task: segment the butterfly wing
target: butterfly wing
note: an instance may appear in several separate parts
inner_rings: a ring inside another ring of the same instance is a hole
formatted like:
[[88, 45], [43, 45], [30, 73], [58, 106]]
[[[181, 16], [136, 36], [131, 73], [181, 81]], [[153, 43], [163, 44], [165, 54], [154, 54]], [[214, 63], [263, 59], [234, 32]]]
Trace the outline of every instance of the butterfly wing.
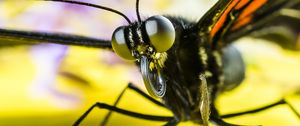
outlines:
[[224, 2], [220, 0], [215, 5], [198, 23], [198, 28], [200, 28], [200, 33], [205, 33], [208, 37], [209, 41], [211, 42], [212, 48], [222, 47], [244, 36], [250, 35], [254, 37], [257, 37], [265, 39], [269, 39], [285, 48], [292, 49], [300, 49], [300, 42], [299, 38], [300, 26], [300, 1], [290, 0], [278, 0], [274, 1], [270, 0], [232, 0]]
[[[199, 21], [197, 24], [198, 33], [204, 41], [209, 42], [212, 50], [222, 50], [223, 54], [222, 60], [225, 65], [223, 69], [225, 78], [225, 83], [226, 87], [233, 87], [240, 83], [243, 79], [245, 70], [243, 61], [238, 51], [229, 46], [231, 43], [240, 38], [246, 36], [251, 36], [271, 40], [285, 48], [290, 49], [300, 49], [300, 1], [292, 0], [225, 0], [219, 0]], [[238, 74], [232, 74], [233, 69]], [[235, 64], [233, 65], [227, 65], [229, 64]]]
[[4, 29], [0, 29], [0, 46], [19, 45], [37, 44], [42, 43], [52, 43], [68, 45], [75, 45], [91, 47], [100, 48], [105, 48], [112, 49], [111, 42], [107, 40], [105, 40], [94, 38], [87, 37], [75, 35], [59, 33], [49, 33], [43, 32], [25, 31], [21, 31]]

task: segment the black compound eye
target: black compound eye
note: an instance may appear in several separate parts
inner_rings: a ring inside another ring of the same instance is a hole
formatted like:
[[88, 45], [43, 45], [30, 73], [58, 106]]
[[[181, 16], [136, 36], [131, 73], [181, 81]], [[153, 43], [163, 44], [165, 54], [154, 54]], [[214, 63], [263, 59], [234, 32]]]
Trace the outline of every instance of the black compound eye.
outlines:
[[162, 16], [152, 16], [145, 21], [145, 30], [150, 40], [151, 45], [155, 48], [157, 52], [164, 52], [171, 48], [174, 43], [175, 39], [175, 31], [174, 27], [171, 22], [166, 18]]
[[125, 27], [120, 27], [116, 29], [113, 34], [112, 39], [112, 46], [113, 50], [117, 53], [116, 54], [123, 58], [127, 60], [133, 60], [135, 59], [132, 55], [131, 51], [127, 45], [126, 42], [124, 30]]

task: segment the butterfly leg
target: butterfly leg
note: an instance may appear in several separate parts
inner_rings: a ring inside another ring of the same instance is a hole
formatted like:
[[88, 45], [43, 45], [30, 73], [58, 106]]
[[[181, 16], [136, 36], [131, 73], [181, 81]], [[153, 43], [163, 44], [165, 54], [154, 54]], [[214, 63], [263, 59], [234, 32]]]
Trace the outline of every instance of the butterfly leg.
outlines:
[[145, 119], [149, 120], [164, 121], [168, 121], [173, 119], [173, 117], [157, 116], [147, 115], [134, 112], [133, 112], [118, 108], [116, 106], [127, 89], [131, 89], [141, 95], [147, 99], [151, 101], [155, 104], [159, 106], [165, 107], [162, 103], [158, 101], [151, 97], [135, 86], [131, 83], [129, 83], [125, 89], [124, 87], [124, 89], [118, 97], [113, 106], [105, 104], [106, 103], [100, 103], [98, 102], [96, 103], [87, 110], [74, 124], [74, 126], [75, 126], [79, 125], [86, 116], [96, 107], [103, 109], [106, 109], [110, 111], [105, 117], [103, 123], [102, 121], [101, 125], [105, 125], [109, 118], [109, 117], [113, 111], [116, 112], [133, 117]]
[[209, 120], [212, 124], [213, 123], [218, 126], [240, 126], [242, 125], [238, 125], [225, 122], [222, 118], [222, 116], [221, 118], [214, 104], [211, 104], [211, 108], [210, 108], [211, 110], [211, 114]]
[[211, 119], [210, 117], [210, 121], [212, 122], [218, 126], [245, 126], [243, 125], [239, 125], [228, 123], [219, 118], [212, 117]]
[[[118, 97], [113, 106], [117, 106], [118, 103], [127, 89], [130, 89], [136, 92], [140, 95], [142, 96], [153, 103], [159, 106], [164, 107], [165, 107], [162, 103], [151, 97], [145, 93], [133, 84], [131, 83], [129, 83], [123, 90]], [[107, 115], [106, 115], [104, 119], [101, 123], [101, 126], [105, 126], [108, 121], [108, 120], [112, 113], [112, 111], [109, 111]]]
[[268, 105], [255, 109], [242, 112], [227, 114], [220, 116], [223, 118], [229, 118], [242, 115], [247, 114], [255, 113], [258, 112], [274, 107], [278, 105], [282, 105], [284, 104], [288, 105], [288, 106], [299, 119], [300, 119], [300, 115], [299, 114], [294, 107], [290, 104], [284, 99], [282, 99], [278, 101]]
[[217, 125], [222, 126], [239, 126], [237, 125], [228, 123], [222, 120], [216, 108], [215, 107], [214, 103], [210, 103], [209, 97], [208, 88], [205, 76], [206, 75], [200, 74], [200, 76], [199, 76], [201, 81], [200, 88], [201, 100], [200, 105], [199, 103], [201, 117], [202, 121], [202, 125], [205, 126], [209, 126], [209, 120]]
[[169, 116], [156, 116], [144, 114], [139, 113], [126, 110], [113, 106], [103, 103], [97, 102], [86, 111], [73, 125], [74, 126], [78, 126], [87, 115], [96, 107], [101, 108], [99, 109], [104, 109], [116, 112], [122, 114], [132, 117], [148, 120], [157, 121], [168, 121], [173, 119], [173, 117]]
[[180, 122], [178, 121], [177, 121], [174, 117], [173, 119], [169, 121], [165, 124], [162, 126], [175, 126]]

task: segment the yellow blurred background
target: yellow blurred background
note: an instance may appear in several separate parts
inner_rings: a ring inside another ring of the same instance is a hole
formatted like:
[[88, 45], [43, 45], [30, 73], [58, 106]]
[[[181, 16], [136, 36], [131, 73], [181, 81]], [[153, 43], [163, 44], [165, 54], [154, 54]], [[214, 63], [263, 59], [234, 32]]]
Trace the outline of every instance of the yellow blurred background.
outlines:
[[[1, 47], [0, 54], [0, 126], [31, 126], [35, 125], [40, 126], [65, 126], [70, 125], [94, 103], [101, 102], [112, 105], [121, 91], [125, 88], [128, 82], [134, 82], [139, 88], [145, 90], [140, 76], [133, 63], [124, 61], [107, 51], [97, 49], [81, 47], [66, 47], [63, 53], [57, 55], [64, 57], [56, 63], [51, 60], [50, 55], [58, 50], [46, 47], [33, 46]], [[284, 97], [300, 112], [300, 97], [295, 94], [300, 88], [300, 61], [299, 52], [287, 51], [261, 40], [249, 38], [243, 38], [236, 43], [236, 47], [241, 51], [247, 65], [246, 79], [238, 88], [220, 95], [217, 101], [217, 106], [221, 114], [244, 111], [272, 103]], [[115, 28], [126, 23], [122, 18], [109, 12], [89, 8], [69, 6], [65, 4], [55, 4], [48, 2], [39, 2], [2, 0], [0, 4], [0, 26], [6, 28], [28, 30], [36, 30], [58, 32], [63, 32], [109, 39], [111, 34]], [[140, 10], [143, 18], [158, 14], [166, 14], [185, 17], [195, 21], [215, 2], [211, 0], [154, 0], [150, 1], [140, 0]], [[300, 119], [285, 105], [281, 105], [258, 113], [225, 119], [229, 122], [236, 124], [251, 125], [260, 124], [265, 126], [300, 125]], [[172, 115], [168, 110], [156, 106], [128, 89], [118, 106], [125, 109], [147, 114], [160, 115]], [[123, 12], [131, 19], [135, 19], [135, 3], [131, 0], [116, 0], [96, 1], [88, 0], [92, 2], [114, 8]], [[115, 126], [122, 125], [141, 125], [146, 126], [161, 125], [165, 122], [147, 121], [113, 113], [107, 125]], [[109, 111], [96, 108], [82, 123], [82, 125], [89, 126], [99, 125], [104, 116]], [[44, 57], [45, 61], [39, 61], [36, 55]], [[179, 125], [196, 125], [188, 122]], [[39, 48], [39, 52], [33, 51]], [[37, 81], [45, 79], [48, 81]], [[42, 65], [36, 63], [46, 63]]]

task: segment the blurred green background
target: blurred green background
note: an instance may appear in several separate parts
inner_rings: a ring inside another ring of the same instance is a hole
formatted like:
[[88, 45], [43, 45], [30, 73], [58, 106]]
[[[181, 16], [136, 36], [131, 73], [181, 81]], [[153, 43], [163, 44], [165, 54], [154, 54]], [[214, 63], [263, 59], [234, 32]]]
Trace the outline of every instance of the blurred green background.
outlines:
[[[140, 76], [133, 63], [124, 61], [107, 51], [97, 49], [81, 47], [69, 47], [60, 56], [64, 57], [56, 62], [51, 60], [51, 54], [58, 51], [54, 48], [44, 47], [35, 46], [1, 47], [0, 54], [0, 126], [31, 126], [35, 125], [40, 126], [65, 126], [70, 125], [95, 102], [101, 102], [112, 104], [128, 82], [133, 82], [141, 89], [145, 90]], [[222, 94], [217, 101], [217, 106], [221, 114], [243, 111], [259, 107], [276, 101], [284, 97], [300, 112], [300, 98], [297, 94], [300, 88], [300, 53], [281, 49], [277, 46], [264, 41], [250, 38], [243, 38], [236, 43], [236, 47], [241, 51], [247, 65], [246, 79], [239, 87], [229, 92]], [[5, 28], [27, 30], [35, 30], [55, 32], [62, 32], [109, 39], [111, 34], [115, 28], [126, 23], [122, 18], [109, 12], [88, 8], [48, 2], [38, 2], [25, 0], [21, 1], [1, 0], [0, 5], [0, 26]], [[204, 13], [214, 2], [213, 0], [154, 0], [150, 1], [140, 0], [140, 11], [143, 18], [158, 14], [166, 14], [183, 17], [195, 21], [201, 17]], [[259, 124], [267, 126], [278, 126], [287, 125], [291, 126], [300, 125], [299, 119], [285, 104], [280, 106], [257, 113], [226, 119], [229, 123], [251, 125]], [[169, 111], [154, 105], [132, 91], [128, 90], [118, 106], [125, 109], [148, 114], [159, 115], [172, 115]], [[135, 12], [135, 1], [129, 0], [88, 0], [85, 2], [91, 2], [114, 8], [123, 12], [131, 19], [136, 19]], [[161, 125], [165, 122], [146, 121], [114, 113], [107, 125], [141, 125], [146, 126]], [[95, 109], [81, 124], [88, 126], [98, 125], [108, 110]], [[46, 58], [42, 61], [38, 61], [37, 55]], [[188, 122], [179, 125], [196, 125]], [[40, 51], [34, 51], [38, 47]], [[36, 81], [46, 79], [43, 81]]]

